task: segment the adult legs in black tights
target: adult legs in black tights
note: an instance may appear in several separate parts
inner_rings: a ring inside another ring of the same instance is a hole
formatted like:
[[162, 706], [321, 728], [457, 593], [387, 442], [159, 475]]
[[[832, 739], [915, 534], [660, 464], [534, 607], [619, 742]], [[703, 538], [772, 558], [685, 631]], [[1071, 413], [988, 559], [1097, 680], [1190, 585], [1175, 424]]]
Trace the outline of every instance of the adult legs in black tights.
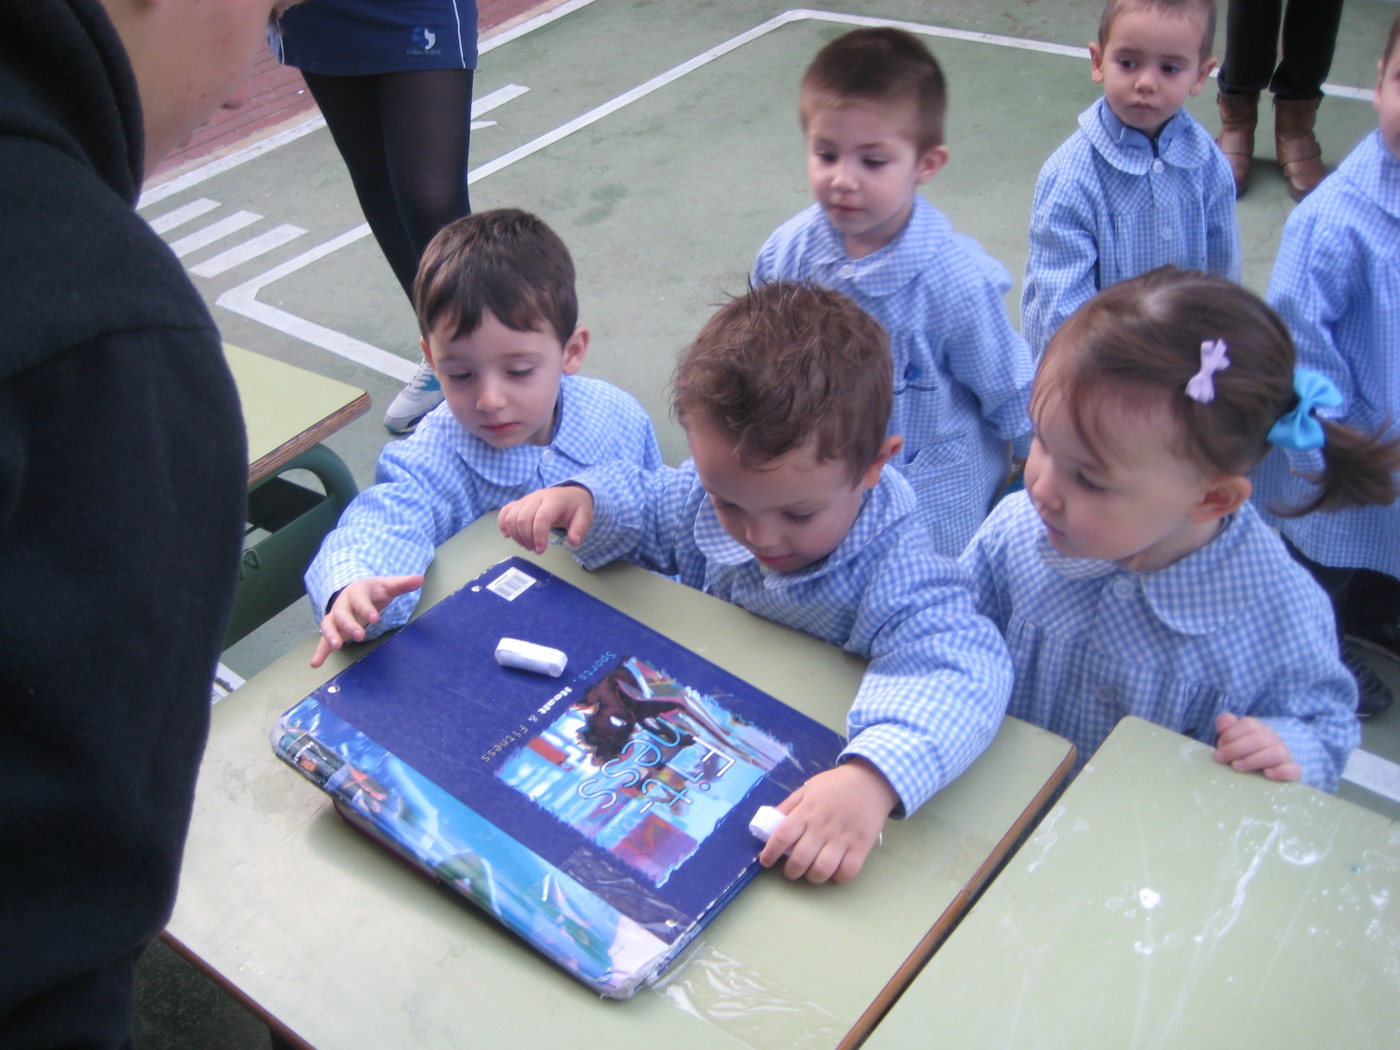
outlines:
[[473, 70], [445, 69], [358, 76], [303, 74], [346, 165], [362, 209], [375, 238], [406, 295], [410, 292], [420, 255], [431, 237], [443, 226], [470, 211], [466, 177], [468, 158]]

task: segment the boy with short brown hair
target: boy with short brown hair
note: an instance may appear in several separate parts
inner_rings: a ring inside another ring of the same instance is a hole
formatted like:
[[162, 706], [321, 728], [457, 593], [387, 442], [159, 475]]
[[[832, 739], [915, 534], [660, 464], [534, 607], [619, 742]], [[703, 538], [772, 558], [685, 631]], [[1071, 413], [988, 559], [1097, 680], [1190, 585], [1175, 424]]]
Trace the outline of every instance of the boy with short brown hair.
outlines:
[[502, 508], [501, 531], [530, 549], [542, 551], [552, 528], [563, 528], [580, 562], [589, 569], [623, 557], [871, 660], [848, 717], [849, 742], [835, 769], [817, 775], [780, 805], [786, 818], [760, 855], [765, 866], [789, 855], [783, 872], [790, 878], [846, 881], [857, 874], [889, 814], [907, 815], [962, 772], [989, 743], [1002, 717], [1010, 685], [1009, 660], [1000, 634], [972, 608], [967, 580], [954, 562], [931, 552], [908, 482], [887, 466], [902, 440], [886, 434], [892, 394], [887, 338], [878, 324], [840, 293], [783, 281], [759, 287], [721, 308], [681, 357], [674, 382], [674, 403], [693, 457], [680, 467], [648, 471], [620, 464], [589, 470], [563, 486], [542, 490]]
[[917, 37], [896, 28], [855, 29], [832, 41], [817, 54], [804, 76], [799, 94], [809, 182], [816, 203], [779, 227], [762, 247], [755, 264], [755, 281], [786, 279], [812, 282], [847, 294], [889, 332], [894, 385], [891, 431], [905, 442], [895, 461], [917, 493], [920, 515], [938, 553], [955, 558], [979, 525], [1010, 471], [1010, 442], [1022, 456], [1029, 447], [1028, 399], [1033, 370], [1030, 351], [1011, 325], [1003, 297], [1012, 284], [1005, 268], [970, 238], [954, 232], [947, 218], [918, 192], [948, 161], [942, 133], [947, 94], [941, 68]]
[[1059, 326], [1077, 309], [1105, 287], [1165, 265], [1213, 273], [1238, 282], [1241, 275], [1241, 250], [1235, 212], [1235, 189], [1228, 162], [1205, 129], [1183, 107], [1188, 97], [1199, 94], [1216, 61], [1211, 57], [1215, 24], [1214, 0], [1109, 0], [1100, 19], [1097, 41], [1089, 44], [1092, 80], [1104, 86], [1104, 96], [1078, 116], [1079, 129], [1054, 152], [1042, 167], [1034, 194], [1021, 305], [1022, 331], [1038, 358]]

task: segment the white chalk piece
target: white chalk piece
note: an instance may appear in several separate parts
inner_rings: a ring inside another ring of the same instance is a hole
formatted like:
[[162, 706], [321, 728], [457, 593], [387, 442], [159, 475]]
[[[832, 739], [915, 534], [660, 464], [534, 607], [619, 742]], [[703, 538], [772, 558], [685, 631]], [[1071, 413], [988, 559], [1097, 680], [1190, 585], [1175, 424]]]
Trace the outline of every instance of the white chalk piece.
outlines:
[[785, 818], [785, 814], [775, 807], [766, 805], [761, 807], [754, 813], [749, 825], [750, 832], [759, 840], [766, 843], [777, 828]]
[[560, 677], [567, 663], [567, 655], [561, 650], [518, 639], [503, 637], [498, 643], [495, 652], [495, 659], [501, 666], [523, 670], [552, 677]]

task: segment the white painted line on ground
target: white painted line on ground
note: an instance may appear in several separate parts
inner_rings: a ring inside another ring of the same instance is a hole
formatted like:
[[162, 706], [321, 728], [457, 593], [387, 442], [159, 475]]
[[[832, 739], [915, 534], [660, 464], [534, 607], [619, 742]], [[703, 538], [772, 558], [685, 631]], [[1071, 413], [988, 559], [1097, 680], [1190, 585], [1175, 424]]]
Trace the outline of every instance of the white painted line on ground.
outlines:
[[205, 198], [201, 198], [149, 220], [149, 224], [156, 233], [163, 234], [171, 229], [200, 216], [218, 207], [218, 202]]
[[141, 208], [160, 201], [303, 137], [326, 126], [324, 118], [317, 113], [285, 129], [215, 160], [184, 173], [143, 192], [137, 206]]
[[1344, 779], [1400, 804], [1400, 766], [1372, 753], [1358, 749], [1353, 751], [1342, 775]]
[[282, 224], [211, 258], [191, 268], [191, 272], [205, 278], [216, 276], [293, 240], [308, 232], [303, 228], [289, 224]]
[[[875, 18], [808, 9], [791, 9], [707, 50], [505, 154], [468, 172], [468, 184], [473, 184], [557, 142], [748, 43], [786, 25], [802, 21], [821, 21], [853, 26], [890, 26], [927, 36], [1078, 58], [1087, 57], [1087, 47], [1064, 45], [889, 19]], [[218, 298], [218, 304], [252, 318], [254, 309], [262, 322], [336, 353], [331, 344], [353, 346], [357, 355], [369, 350], [407, 369], [410, 377], [415, 367], [392, 354], [256, 301], [247, 291], [253, 281]], [[479, 49], [484, 52], [589, 4], [593, 0], [574, 0], [496, 37]], [[1355, 98], [1370, 98], [1370, 91], [1326, 85], [1329, 94]], [[315, 256], [310, 251], [292, 262], [297, 270], [330, 251]], [[378, 369], [396, 378], [404, 378], [397, 366], [393, 371]], [[293, 271], [280, 267], [272, 272], [283, 276]], [[343, 354], [373, 368], [363, 357]], [[342, 236], [341, 247], [359, 238]], [[259, 279], [258, 289], [277, 278]], [[314, 332], [318, 338], [308, 339], [302, 332]], [[271, 319], [281, 319], [282, 323], [271, 323]]]
[[510, 84], [473, 101], [470, 115], [474, 118], [483, 115], [516, 98], [528, 92], [530, 88], [520, 85]]
[[183, 257], [260, 220], [263, 216], [247, 211], [238, 211], [174, 242], [170, 246], [178, 258]]
[[[527, 87], [512, 84], [490, 93], [482, 98], [473, 101], [471, 111], [472, 118], [476, 118], [529, 91]], [[470, 123], [470, 130], [475, 131], [488, 127], [496, 126], [497, 122], [493, 120], [482, 120], [472, 119]]]
[[475, 169], [469, 174], [468, 183], [473, 183], [555, 143], [667, 85], [718, 58], [794, 20], [794, 12], [785, 12], [668, 70], [521, 146]]
[[408, 361], [384, 350], [257, 300], [257, 294], [264, 287], [370, 234], [368, 224], [362, 224], [220, 295], [215, 303], [229, 310], [405, 383], [411, 379], [417, 370], [418, 361]]
[[481, 42], [478, 49], [479, 54], [483, 54], [584, 7], [588, 6], [594, 0], [569, 0], [569, 1], [505, 31], [489, 37]]

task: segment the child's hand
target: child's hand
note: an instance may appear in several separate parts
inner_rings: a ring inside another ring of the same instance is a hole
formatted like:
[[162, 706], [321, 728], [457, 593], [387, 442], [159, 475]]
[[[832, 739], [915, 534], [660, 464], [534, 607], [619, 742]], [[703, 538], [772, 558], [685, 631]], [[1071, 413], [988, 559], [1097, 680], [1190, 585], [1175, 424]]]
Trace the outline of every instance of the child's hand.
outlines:
[[581, 543], [592, 523], [594, 502], [590, 491], [578, 485], [561, 485], [538, 490], [504, 506], [498, 514], [498, 522], [502, 535], [536, 554], [544, 554], [552, 528], [563, 528], [566, 532], [566, 541], [575, 548]]
[[759, 858], [764, 867], [771, 867], [786, 853], [788, 857], [782, 873], [789, 879], [804, 878], [818, 884], [829, 879], [844, 883], [857, 875], [891, 811], [900, 800], [882, 773], [864, 758], [858, 757], [816, 776], [782, 802], [778, 808], [787, 816], [771, 836]]
[[365, 626], [379, 622], [379, 612], [394, 599], [423, 586], [424, 578], [421, 574], [402, 576], [365, 577], [354, 581], [341, 590], [321, 623], [321, 637], [309, 665], [314, 668], [320, 667], [332, 651], [339, 650], [347, 641], [359, 642], [365, 639]]
[[1293, 761], [1288, 748], [1277, 732], [1259, 719], [1252, 717], [1240, 718], [1226, 711], [1217, 717], [1215, 725], [1217, 736], [1216, 760], [1240, 772], [1261, 771], [1266, 778], [1278, 781], [1295, 781], [1301, 779], [1301, 767]]

